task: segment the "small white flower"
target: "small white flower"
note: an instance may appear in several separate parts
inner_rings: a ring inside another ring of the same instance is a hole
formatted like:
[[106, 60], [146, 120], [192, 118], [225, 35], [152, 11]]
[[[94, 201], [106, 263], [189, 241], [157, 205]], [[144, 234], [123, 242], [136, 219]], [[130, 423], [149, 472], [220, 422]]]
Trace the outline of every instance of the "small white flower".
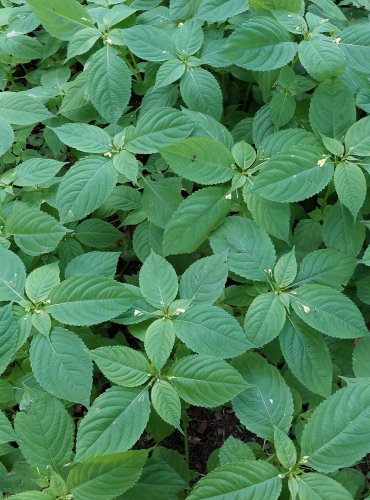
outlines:
[[318, 160], [317, 164], [320, 168], [324, 166], [327, 160], [327, 158], [322, 158], [324, 159]]
[[179, 22], [177, 25], [178, 28], [182, 28], [184, 24], [183, 22]]
[[141, 311], [137, 310], [135, 310], [133, 315], [135, 316], [133, 317], [137, 317], [142, 315], [143, 313]]
[[103, 154], [105, 155], [103, 156], [111, 158], [112, 157], [112, 153], [111, 152], [107, 152]]
[[334, 39], [334, 43], [338, 46], [339, 46], [341, 40], [342, 39], [338, 37]]
[[225, 195], [225, 199], [229, 200], [232, 199], [232, 196], [230, 192], [229, 194]]
[[309, 307], [305, 305], [303, 305], [303, 309], [305, 313], [309, 313], [311, 311], [310, 307]]
[[176, 311], [177, 314], [181, 314], [185, 312], [185, 309], [183, 308], [177, 308]]
[[112, 45], [113, 43], [113, 41], [109, 38], [106, 39], [107, 44]]

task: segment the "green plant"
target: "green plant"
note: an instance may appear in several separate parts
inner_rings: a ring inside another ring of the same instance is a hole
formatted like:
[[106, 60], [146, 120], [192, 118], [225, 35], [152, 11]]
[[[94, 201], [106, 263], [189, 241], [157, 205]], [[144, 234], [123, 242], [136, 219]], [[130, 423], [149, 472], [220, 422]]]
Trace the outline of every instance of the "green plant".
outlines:
[[[368, 1], [288, 0], [0, 0], [0, 374], [0, 491], [17, 499], [74, 499], [78, 500], [204, 498], [291, 500], [366, 498], [369, 484], [364, 458], [370, 451], [370, 310], [369, 197], [367, 193], [370, 170], [370, 30]], [[254, 439], [228, 437], [210, 456], [205, 477], [192, 469], [189, 410], [193, 407], [227, 410]], [[181, 444], [175, 451], [162, 442], [170, 434]]]

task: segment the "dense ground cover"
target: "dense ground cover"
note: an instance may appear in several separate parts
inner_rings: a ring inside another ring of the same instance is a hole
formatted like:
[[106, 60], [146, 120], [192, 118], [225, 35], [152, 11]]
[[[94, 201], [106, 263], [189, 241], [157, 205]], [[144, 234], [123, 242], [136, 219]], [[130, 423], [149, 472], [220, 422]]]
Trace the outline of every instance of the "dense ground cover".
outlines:
[[197, 499], [363, 499], [369, 494], [370, 412], [370, 252], [369, 248], [370, 100], [370, 8], [367, 1], [288, 0], [0, 0], [0, 462], [0, 492], [22, 500]]

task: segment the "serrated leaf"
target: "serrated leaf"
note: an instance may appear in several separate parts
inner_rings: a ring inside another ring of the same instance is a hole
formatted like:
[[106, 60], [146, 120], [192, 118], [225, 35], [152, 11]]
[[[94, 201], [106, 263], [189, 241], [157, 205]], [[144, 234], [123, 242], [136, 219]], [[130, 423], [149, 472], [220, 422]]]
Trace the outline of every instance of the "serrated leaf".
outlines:
[[0, 308], [0, 374], [3, 373], [12, 359], [16, 351], [18, 338], [17, 331], [17, 325], [15, 320], [12, 314], [12, 308], [11, 304], [9, 304]]
[[218, 120], [220, 119], [222, 112], [222, 103], [223, 99], [221, 89], [218, 82], [212, 73], [202, 68], [196, 67], [193, 68], [189, 67], [181, 79], [180, 86], [181, 95], [187, 107], [191, 110], [207, 114]]
[[192, 137], [179, 141], [177, 141], [161, 149], [160, 152], [172, 170], [178, 175], [185, 178], [200, 184], [216, 184], [225, 182], [233, 178], [234, 172], [231, 167], [233, 163], [233, 157], [227, 148], [210, 138]]
[[7, 443], [11, 441], [15, 441], [16, 437], [15, 433], [11, 424], [3, 412], [0, 411], [0, 443], [2, 444]]
[[158, 181], [152, 181], [148, 178], [144, 178], [144, 191], [142, 199], [143, 208], [150, 222], [151, 222], [163, 230], [177, 208], [183, 200], [180, 192], [182, 187], [181, 180], [177, 178], [165, 178]]
[[296, 464], [297, 460], [297, 454], [296, 449], [293, 442], [285, 432], [280, 429], [276, 427], [274, 431], [274, 438], [273, 438], [276, 454], [279, 461], [286, 469], [290, 469]]
[[31, 343], [30, 354], [30, 360], [33, 373], [38, 383], [49, 393], [59, 398], [89, 406], [90, 396], [92, 385], [92, 364], [86, 346], [78, 336], [67, 330], [57, 327], [52, 329], [48, 337], [41, 335], [34, 336]]
[[291, 284], [294, 280], [296, 276], [297, 272], [297, 263], [294, 248], [291, 251], [281, 256], [275, 266], [274, 271], [274, 276], [275, 280], [280, 287], [285, 287]]
[[0, 301], [13, 301], [18, 302], [23, 300], [23, 295], [26, 278], [26, 271], [22, 260], [13, 252], [7, 249], [0, 247], [0, 260], [2, 264], [0, 267]]
[[11, 124], [20, 125], [32, 125], [37, 123], [54, 117], [39, 100], [22, 93], [6, 91], [0, 93], [0, 112], [2, 118]]
[[271, 500], [278, 500], [282, 486], [278, 470], [272, 465], [263, 461], [247, 461], [238, 464], [234, 463], [225, 465], [215, 469], [199, 481], [188, 497], [189, 500], [202, 500], [220, 497], [236, 500], [241, 497], [246, 500], [252, 500], [255, 498], [267, 498]]
[[164, 255], [175, 255], [183, 253], [190, 253], [196, 250], [207, 238], [213, 229], [222, 221], [229, 209], [229, 201], [225, 198], [226, 192], [225, 188], [209, 187], [195, 192], [182, 202], [174, 213], [165, 228], [163, 244]]
[[356, 377], [370, 377], [370, 366], [368, 360], [369, 360], [370, 346], [370, 337], [362, 337], [359, 341], [355, 346], [353, 352], [352, 364], [353, 366], [353, 371]]
[[64, 223], [81, 219], [85, 217], [105, 202], [110, 195], [116, 183], [117, 175], [110, 159], [99, 157], [87, 157], [80, 160], [73, 165], [63, 177], [58, 190], [56, 198], [56, 203], [61, 219]]
[[222, 22], [229, 18], [233, 17], [240, 14], [248, 9], [248, 5], [242, 0], [203, 0], [200, 2], [199, 9], [197, 13], [197, 17], [208, 22]]
[[120, 254], [119, 252], [103, 252], [94, 251], [90, 252], [87, 252], [72, 259], [68, 264], [65, 270], [65, 279], [78, 275], [89, 275], [87, 274], [101, 275], [113, 279], [116, 273], [117, 265]]
[[186, 311], [174, 318], [173, 323], [177, 337], [194, 352], [211, 356], [218, 358], [230, 358], [235, 357], [243, 353], [247, 348], [247, 344], [245, 335], [237, 320], [232, 316], [222, 309], [214, 306], [201, 304], [192, 306]]
[[167, 61], [176, 55], [176, 50], [174, 42], [170, 36], [165, 31], [153, 26], [137, 25], [124, 31], [124, 40], [131, 52], [144, 60], [156, 62]]
[[137, 482], [141, 474], [144, 465], [147, 459], [147, 450], [134, 450], [112, 455], [100, 456], [88, 459], [80, 463], [72, 469], [68, 475], [67, 482], [69, 490], [73, 492], [73, 498], [76, 500], [110, 500], [125, 492]]
[[241, 217], [233, 216], [227, 218], [221, 226], [210, 236], [210, 243], [212, 248], [215, 253], [223, 253], [228, 251], [228, 261], [229, 269], [239, 275], [248, 279], [259, 281], [265, 281], [268, 270], [273, 268], [276, 259], [274, 247], [269, 237], [265, 231], [257, 226], [254, 221]]
[[366, 197], [367, 187], [365, 175], [359, 166], [350, 162], [344, 162], [337, 165], [334, 175], [334, 183], [340, 202], [349, 209], [355, 220], [359, 212], [365, 201]]
[[315, 410], [304, 428], [301, 443], [301, 457], [305, 457], [305, 464], [320, 472], [332, 472], [340, 468], [351, 466], [370, 451], [369, 429], [366, 424], [370, 409], [370, 388], [368, 384], [363, 382], [357, 382], [339, 390], [327, 399]]
[[244, 389], [247, 385], [243, 380], [240, 374], [225, 361], [216, 359], [210, 356], [200, 355], [192, 355], [181, 359], [172, 365], [169, 374], [169, 379], [182, 399], [191, 404], [204, 407], [215, 407], [225, 403], [232, 399]]
[[102, 276], [86, 275], [78, 275], [70, 278], [64, 281], [53, 290], [49, 297], [50, 303], [45, 309], [48, 312], [57, 320], [64, 324], [73, 325], [90, 325], [105, 322], [117, 316], [129, 308], [132, 303], [132, 296], [128, 289], [121, 283]]
[[370, 156], [370, 117], [366, 117], [359, 120], [350, 127], [347, 132], [345, 138], [345, 142], [346, 150], [347, 154], [351, 155], [360, 156]]
[[[204, 37], [200, 22], [194, 19], [191, 19], [180, 25], [178, 27], [175, 39], [175, 44], [178, 55], [179, 54], [183, 57], [187, 57], [192, 55], [199, 51], [202, 45]], [[198, 14], [199, 17], [199, 11]]]
[[356, 23], [356, 25], [352, 25], [340, 32], [340, 45], [347, 59], [348, 66], [357, 72], [366, 73], [366, 68], [369, 63], [370, 65], [370, 31], [367, 23]]
[[282, 90], [274, 95], [271, 100], [269, 109], [270, 113], [271, 119], [277, 129], [287, 124], [291, 120], [294, 115], [296, 107], [296, 103], [295, 99], [291, 94], [287, 92]]
[[2, 118], [0, 118], [0, 156], [4, 155], [9, 149], [13, 143], [14, 139], [14, 132], [9, 122]]
[[338, 338], [355, 338], [362, 337], [368, 334], [362, 314], [357, 307], [348, 297], [333, 289], [325, 286], [314, 284], [308, 284], [297, 288], [291, 296], [291, 302], [294, 310], [299, 317], [306, 323], [313, 328], [327, 335]]
[[117, 453], [130, 449], [140, 437], [148, 422], [150, 411], [149, 393], [141, 387], [135, 388], [112, 387], [99, 396], [94, 402], [87, 413], [80, 422], [77, 435], [76, 456], [76, 462], [92, 457]]
[[163, 420], [174, 427], [178, 429], [180, 425], [181, 409], [181, 401], [176, 391], [170, 383], [164, 380], [157, 380], [154, 385], [151, 391], [151, 399], [154, 409]]
[[94, 125], [90, 125], [83, 123], [68, 123], [58, 127], [51, 127], [51, 130], [56, 134], [60, 141], [68, 146], [83, 152], [92, 153], [105, 153], [111, 150], [112, 145], [111, 137], [102, 129]]
[[307, 40], [301, 41], [298, 47], [298, 51], [300, 62], [309, 74], [318, 81], [322, 81], [329, 78], [341, 75], [346, 70], [347, 62], [344, 53], [340, 45], [333, 40], [326, 36], [321, 34], [314, 34]]
[[298, 489], [299, 500], [310, 500], [314, 498], [318, 500], [325, 500], [329, 496], [334, 498], [337, 500], [351, 500], [353, 497], [344, 486], [330, 477], [325, 476], [317, 473], [305, 473], [296, 477]]
[[160, 67], [156, 75], [156, 79], [155, 88], [159, 88], [167, 86], [176, 81], [180, 79], [184, 73], [186, 69], [186, 67], [184, 63], [178, 59], [174, 58], [164, 62]]
[[164, 309], [169, 306], [171, 302], [175, 299], [178, 291], [178, 284], [176, 272], [172, 266], [166, 260], [152, 252], [145, 261], [140, 271], [139, 278], [140, 288], [143, 295], [149, 304], [159, 309]]
[[20, 187], [29, 186], [34, 186], [46, 183], [55, 177], [59, 170], [63, 167], [64, 163], [56, 160], [43, 158], [32, 158], [17, 165], [15, 169], [13, 183]]
[[31, 272], [27, 277], [25, 285], [25, 290], [28, 297], [30, 299], [35, 303], [39, 303], [47, 299], [52, 289], [60, 283], [60, 278], [59, 276], [60, 272], [58, 264], [57, 262], [38, 267]]
[[163, 230], [154, 224], [149, 221], [144, 221], [136, 227], [133, 236], [133, 248], [138, 258], [143, 262], [149, 255], [151, 251], [152, 251], [160, 255], [162, 251]]
[[145, 350], [148, 356], [155, 365], [156, 369], [160, 371], [166, 362], [170, 355], [175, 341], [175, 331], [173, 322], [171, 320], [164, 318], [160, 318], [150, 324], [145, 334], [144, 343]]
[[43, 393], [38, 392], [36, 401], [32, 402], [25, 411], [18, 412], [14, 421], [15, 430], [20, 448], [27, 461], [33, 466], [45, 468], [48, 467], [57, 471], [68, 462], [71, 456], [73, 443], [73, 421], [62, 403], [55, 398]]
[[143, 384], [151, 377], [150, 366], [146, 358], [142, 353], [128, 347], [122, 346], [109, 346], [92, 350], [90, 355], [102, 373], [112, 382], [118, 385], [126, 387], [135, 387]]
[[219, 451], [219, 461], [221, 466], [223, 466], [232, 463], [239, 463], [240, 461], [253, 460], [255, 459], [254, 453], [249, 445], [245, 442], [235, 438], [230, 435], [221, 447]]
[[244, 425], [252, 432], [265, 439], [272, 439], [274, 434], [275, 426], [285, 432], [289, 430], [291, 424], [293, 412], [293, 401], [291, 392], [278, 370], [259, 355], [255, 353], [249, 353], [235, 361], [235, 365], [241, 373], [245, 381], [248, 383], [249, 387], [238, 395], [232, 402], [234, 411], [240, 422]]

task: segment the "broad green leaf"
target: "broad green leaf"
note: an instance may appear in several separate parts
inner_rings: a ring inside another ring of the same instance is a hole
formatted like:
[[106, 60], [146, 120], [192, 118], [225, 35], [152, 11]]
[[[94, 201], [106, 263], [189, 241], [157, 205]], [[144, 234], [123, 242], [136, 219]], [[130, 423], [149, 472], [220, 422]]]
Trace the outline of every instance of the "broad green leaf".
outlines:
[[162, 251], [163, 230], [154, 224], [149, 221], [144, 221], [136, 227], [133, 236], [133, 248], [138, 258], [143, 262], [149, 255], [151, 250], [160, 255]]
[[322, 147], [321, 141], [312, 133], [300, 128], [290, 128], [272, 133], [265, 138], [258, 148], [258, 156], [264, 159], [270, 158], [282, 152], [290, 152], [293, 147], [298, 146], [302, 149], [307, 149], [313, 147]]
[[109, 158], [97, 157], [87, 157], [80, 160], [73, 165], [63, 177], [58, 190], [56, 198], [56, 203], [61, 219], [64, 223], [81, 219], [85, 217], [105, 202], [110, 195], [116, 183], [117, 174]]
[[60, 272], [58, 263], [54, 262], [54, 263], [39, 267], [33, 270], [27, 277], [25, 285], [25, 290], [28, 297], [30, 299], [36, 304], [46, 300], [48, 297], [52, 289], [60, 283], [60, 278], [59, 276]]
[[279, 471], [272, 465], [266, 462], [253, 460], [237, 463], [232, 463], [216, 468], [198, 482], [188, 497], [189, 500], [201, 500], [219, 498], [226, 498], [229, 500], [237, 500], [241, 498], [245, 500], [263, 499], [276, 500], [279, 498], [282, 486], [282, 481], [279, 475]]
[[116, 252], [104, 252], [92, 251], [76, 257], [69, 262], [65, 270], [65, 279], [78, 275], [89, 275], [87, 274], [101, 275], [113, 279], [116, 273], [117, 265], [120, 253]]
[[64, 163], [56, 160], [43, 158], [32, 158], [17, 165], [15, 169], [13, 183], [20, 187], [41, 185], [46, 183], [53, 179], [58, 172], [63, 167]]
[[181, 95], [187, 107], [191, 110], [200, 112], [211, 116], [218, 120], [220, 119], [222, 112], [222, 103], [223, 99], [221, 89], [218, 82], [212, 73], [202, 68], [196, 67], [189, 67], [181, 79], [180, 86]]
[[366, 336], [368, 332], [362, 315], [358, 308], [348, 297], [329, 287], [315, 284], [309, 284], [298, 287], [290, 296], [293, 308], [297, 315], [306, 323], [313, 328], [329, 336], [340, 338], [356, 338]]
[[357, 263], [355, 257], [333, 249], [328, 248], [316, 250], [311, 252], [302, 259], [297, 277], [294, 284], [295, 286], [300, 285], [314, 283], [335, 288], [341, 287], [341, 285], [346, 285], [353, 274]]
[[90, 218], [83, 221], [77, 226], [75, 234], [78, 241], [87, 246], [102, 249], [110, 247], [116, 243], [122, 236], [122, 232], [117, 229], [111, 224], [100, 219]]
[[264, 163], [250, 191], [272, 201], [285, 203], [290, 202], [300, 201], [310, 197], [319, 192], [327, 185], [333, 176], [334, 168], [332, 163], [325, 157], [323, 157], [321, 150], [317, 148], [303, 149], [299, 145], [293, 148], [288, 152], [278, 153]]
[[247, 387], [239, 372], [233, 368], [225, 361], [216, 359], [214, 357], [202, 355], [192, 355], [181, 359], [172, 365], [169, 374], [169, 380], [174, 386], [180, 397], [190, 404], [205, 407], [216, 407], [231, 400]]
[[316, 89], [311, 100], [309, 115], [310, 123], [314, 131], [320, 135], [341, 140], [347, 130], [356, 120], [356, 111], [355, 100], [352, 92], [342, 80], [338, 79], [328, 79], [321, 83]]
[[73, 494], [74, 500], [110, 500], [125, 492], [137, 482], [141, 474], [144, 465], [147, 459], [147, 450], [135, 450], [111, 455], [101, 456], [90, 458], [80, 463], [69, 472], [67, 480], [68, 488]]
[[180, 298], [190, 300], [191, 303], [200, 304], [213, 304], [220, 296], [225, 286], [228, 274], [227, 258], [223, 255], [219, 254], [201, 258], [194, 262], [182, 275], [179, 285], [179, 292]]
[[281, 256], [277, 262], [274, 269], [274, 278], [277, 283], [280, 287], [285, 287], [291, 284], [294, 280], [296, 276], [297, 272], [297, 263], [294, 248], [291, 251]]
[[79, 55], [84, 54], [90, 50], [101, 36], [99, 31], [95, 27], [93, 28], [86, 27], [86, 28], [81, 29], [73, 35], [72, 39], [68, 42], [67, 56], [67, 60], [68, 60]]
[[228, 251], [228, 264], [231, 271], [245, 278], [258, 281], [266, 281], [266, 276], [273, 267], [276, 259], [274, 247], [269, 237], [265, 231], [257, 226], [255, 222], [249, 219], [241, 217], [234, 216], [227, 218], [221, 226], [211, 235], [210, 242], [212, 248], [214, 252], [220, 254]]
[[181, 409], [181, 401], [176, 391], [170, 383], [164, 380], [157, 380], [154, 385], [151, 391], [151, 399], [154, 409], [163, 420], [174, 427], [178, 429], [180, 425]]
[[35, 335], [32, 340], [30, 351], [30, 360], [33, 373], [37, 382], [49, 393], [58, 398], [89, 406], [92, 383], [92, 364], [86, 347], [82, 340], [76, 335], [65, 329], [56, 327], [52, 329], [47, 339], [44, 335]]
[[178, 290], [178, 284], [176, 272], [172, 266], [164, 259], [153, 252], [152, 252], [145, 261], [140, 271], [139, 277], [140, 289], [147, 302], [158, 309], [164, 309], [168, 307], [172, 301], [176, 298]]
[[0, 247], [0, 261], [2, 264], [0, 267], [0, 301], [13, 301], [18, 302], [23, 300], [23, 295], [26, 278], [26, 271], [22, 260], [13, 252], [4, 248]]
[[340, 32], [340, 45], [343, 51], [346, 56], [348, 65], [351, 69], [361, 73], [367, 73], [366, 68], [370, 62], [370, 32], [368, 24], [365, 22], [361, 23], [351, 24], [351, 26]]
[[144, 191], [142, 199], [143, 208], [150, 222], [162, 229], [164, 229], [183, 199], [180, 192], [182, 187], [181, 180], [178, 178], [165, 178], [158, 181], [152, 181], [148, 178], [144, 178]]
[[175, 341], [175, 331], [173, 322], [171, 320], [164, 318], [160, 318], [150, 324], [145, 334], [144, 343], [145, 350], [148, 356], [154, 364], [157, 370], [159, 370], [164, 366], [170, 355]]
[[279, 23], [272, 19], [267, 17], [261, 17], [254, 19], [248, 20], [244, 25], [234, 31], [228, 40], [225, 51], [225, 55], [229, 58], [231, 62], [246, 69], [257, 71], [270, 71], [284, 66], [292, 60], [297, 51], [297, 44], [293, 42], [290, 34]]
[[128, 105], [131, 95], [131, 74], [127, 65], [118, 55], [115, 49], [107, 44], [103, 48], [94, 53], [89, 62], [87, 68], [87, 84], [89, 92], [89, 99], [101, 116], [108, 122], [116, 122], [120, 117]]
[[344, 153], [344, 146], [339, 140], [331, 138], [332, 137], [322, 136], [322, 140], [324, 145], [327, 150], [336, 156], [342, 157]]
[[344, 467], [351, 466], [369, 452], [370, 448], [369, 429], [367, 425], [370, 409], [370, 386], [364, 382], [351, 383], [348, 387], [339, 390], [323, 402], [313, 413], [304, 428], [301, 443], [301, 456], [306, 465], [320, 472], [328, 473]]
[[92, 457], [117, 453], [128, 450], [138, 441], [148, 422], [150, 411], [149, 393], [141, 387], [134, 388], [112, 387], [99, 396], [94, 402], [87, 413], [80, 422], [78, 427], [76, 451], [76, 462]]
[[[177, 52], [181, 57], [187, 57], [192, 55], [199, 51], [202, 45], [204, 37], [200, 22], [193, 19], [179, 25], [176, 33], [175, 40], [175, 44]], [[198, 14], [199, 17], [199, 11]]]
[[344, 162], [337, 165], [334, 175], [334, 183], [340, 202], [349, 209], [355, 220], [359, 212], [365, 201], [366, 197], [367, 187], [365, 175], [360, 167], [354, 163], [348, 162]]
[[12, 359], [16, 351], [17, 345], [17, 324], [12, 314], [12, 308], [11, 304], [9, 304], [0, 308], [0, 374], [3, 373]]
[[302, 11], [302, 4], [301, 0], [250, 0], [250, 6], [254, 9], [258, 10], [259, 9], [270, 11], [273, 13], [281, 11], [288, 11], [298, 13]]
[[232, 148], [232, 154], [235, 161], [237, 165], [243, 169], [243, 170], [249, 168], [254, 162], [256, 158], [256, 153], [253, 147], [244, 141], [240, 141], [235, 144]]
[[298, 49], [299, 58], [301, 63], [308, 73], [319, 82], [329, 78], [341, 75], [345, 71], [347, 63], [346, 58], [340, 44], [325, 35], [319, 34], [313, 34], [308, 40], [304, 40], [300, 42]]
[[9, 149], [12, 145], [14, 140], [14, 133], [12, 128], [8, 121], [2, 118], [0, 118], [0, 156], [4, 155]]
[[370, 266], [370, 244], [365, 251], [362, 257], [361, 263], [365, 264], [366, 266]]
[[272, 97], [269, 110], [270, 112], [271, 119], [277, 129], [285, 125], [293, 118], [296, 108], [296, 102], [294, 97], [287, 91], [281, 90]]
[[362, 156], [370, 156], [370, 117], [366, 117], [359, 120], [350, 127], [345, 137], [345, 141], [346, 151], [349, 155]]
[[1, 118], [12, 124], [19, 125], [32, 125], [44, 120], [46, 120], [53, 117], [54, 115], [48, 111], [44, 105], [38, 100], [25, 94], [7, 91], [0, 93], [0, 108]]
[[33, 256], [37, 256], [46, 253], [53, 252], [68, 231], [63, 225], [50, 215], [36, 208], [26, 208], [14, 212], [7, 218], [5, 226], [5, 232], [10, 235], [14, 236], [15, 243], [27, 254]]
[[336, 500], [350, 500], [353, 498], [349, 491], [338, 482], [331, 478], [317, 473], [305, 473], [296, 477], [298, 488], [298, 496], [299, 500], [325, 500], [330, 497]]
[[244, 323], [244, 329], [248, 347], [251, 348], [260, 347], [268, 343], [278, 336], [284, 325], [286, 318], [286, 314], [285, 307], [276, 294], [270, 293], [261, 294], [256, 297], [250, 305], [247, 312]]
[[112, 382], [118, 385], [126, 387], [134, 387], [144, 384], [150, 377], [150, 366], [145, 356], [140, 352], [125, 346], [108, 346], [92, 350], [90, 355], [102, 373]]
[[235, 361], [235, 365], [241, 373], [245, 381], [248, 383], [249, 387], [238, 395], [233, 401], [232, 404], [236, 415], [242, 424], [246, 426], [248, 430], [265, 439], [273, 439], [275, 427], [287, 433], [291, 424], [293, 412], [293, 401], [291, 392], [278, 370], [259, 355], [255, 353], [249, 353]]
[[297, 460], [297, 454], [295, 446], [293, 442], [285, 432], [280, 429], [276, 427], [274, 431], [274, 438], [273, 438], [276, 454], [279, 461], [286, 469], [290, 469], [296, 464]]
[[144, 60], [156, 62], [166, 61], [172, 58], [176, 55], [176, 48], [173, 40], [165, 31], [154, 26], [144, 25], [138, 25], [125, 30], [123, 34], [125, 42], [132, 53]]
[[3, 412], [0, 411], [0, 443], [2, 444], [7, 443], [11, 441], [15, 441], [16, 437], [15, 433], [11, 424]]
[[24, 456], [29, 463], [33, 466], [45, 468], [48, 467], [57, 471], [70, 460], [72, 454], [74, 425], [71, 417], [64, 406], [59, 400], [44, 393], [38, 392], [36, 401], [32, 402], [24, 411], [17, 413], [14, 422], [15, 430], [17, 437], [17, 441]]
[[228, 129], [216, 119], [209, 115], [195, 111], [193, 111], [183, 108], [182, 112], [193, 121], [194, 128], [192, 132], [192, 136], [199, 137], [210, 137], [219, 144], [223, 144], [226, 148], [230, 150], [232, 148], [234, 141], [232, 136]]
[[74, 148], [80, 151], [90, 153], [105, 153], [110, 151], [112, 146], [110, 136], [102, 129], [94, 125], [90, 125], [83, 123], [68, 123], [58, 127], [51, 127], [51, 129], [63, 143], [70, 147]]
[[328, 348], [322, 336], [303, 322], [294, 316], [290, 316], [287, 321], [279, 336], [280, 346], [285, 359], [288, 366], [297, 379], [306, 387], [314, 393], [326, 397], [330, 395], [332, 382], [332, 364]]
[[73, 35], [77, 33], [78, 31], [87, 27], [92, 27], [92, 22], [87, 10], [76, 0], [63, 0], [63, 2], [56, 0], [27, 0], [33, 11], [42, 24], [52, 36], [60, 39], [69, 41]]
[[213, 23], [214, 22], [222, 22], [229, 18], [233, 17], [240, 14], [248, 9], [248, 4], [242, 0], [202, 0], [202, 2], [199, 2], [199, 9], [197, 13], [197, 17], [205, 21]]
[[235, 438], [233, 436], [229, 436], [220, 449], [219, 454], [219, 461], [222, 466], [232, 463], [238, 463], [241, 461], [250, 460], [254, 460], [255, 458], [254, 454], [250, 446], [245, 442]]
[[32, 325], [36, 330], [38, 332], [42, 334], [43, 336], [48, 337], [51, 329], [52, 323], [50, 315], [48, 314], [44, 311], [39, 309], [37, 312], [32, 313], [31, 322], [32, 320]]
[[370, 366], [369, 362], [370, 346], [370, 337], [363, 337], [355, 346], [353, 352], [353, 371], [356, 377], [370, 377]]
[[156, 79], [155, 88], [159, 88], [167, 86], [176, 81], [180, 79], [184, 73], [186, 69], [185, 64], [180, 60], [175, 58], [164, 62], [160, 67], [156, 75]]
[[246, 337], [241, 327], [235, 318], [222, 309], [209, 305], [201, 304], [193, 306], [175, 318], [173, 322], [177, 337], [194, 352], [211, 356], [218, 358], [232, 358], [244, 353], [248, 346]]
[[49, 297], [50, 303], [45, 309], [48, 312], [58, 321], [65, 324], [72, 325], [91, 325], [107, 321], [117, 316], [129, 308], [132, 302], [131, 294], [127, 288], [123, 284], [103, 276], [85, 275], [78, 275], [70, 278], [64, 281], [53, 290]]
[[216, 187], [208, 187], [195, 192], [182, 202], [173, 214], [165, 228], [163, 244], [163, 250], [165, 255], [170, 255], [193, 252], [206, 240], [213, 229], [219, 225], [229, 210], [229, 203], [225, 189]]
[[125, 148], [134, 153], [143, 153], [147, 154], [157, 152], [162, 148], [172, 143], [188, 136], [191, 132], [193, 128], [192, 124], [181, 111], [171, 108], [155, 108], [141, 115], [135, 128], [131, 128], [127, 129], [125, 137]]
[[226, 147], [210, 138], [191, 137], [180, 141], [177, 141], [161, 149], [160, 152], [172, 170], [178, 175], [192, 181], [202, 184], [216, 184], [225, 182], [231, 179], [235, 173], [231, 167], [233, 163], [233, 157]]

